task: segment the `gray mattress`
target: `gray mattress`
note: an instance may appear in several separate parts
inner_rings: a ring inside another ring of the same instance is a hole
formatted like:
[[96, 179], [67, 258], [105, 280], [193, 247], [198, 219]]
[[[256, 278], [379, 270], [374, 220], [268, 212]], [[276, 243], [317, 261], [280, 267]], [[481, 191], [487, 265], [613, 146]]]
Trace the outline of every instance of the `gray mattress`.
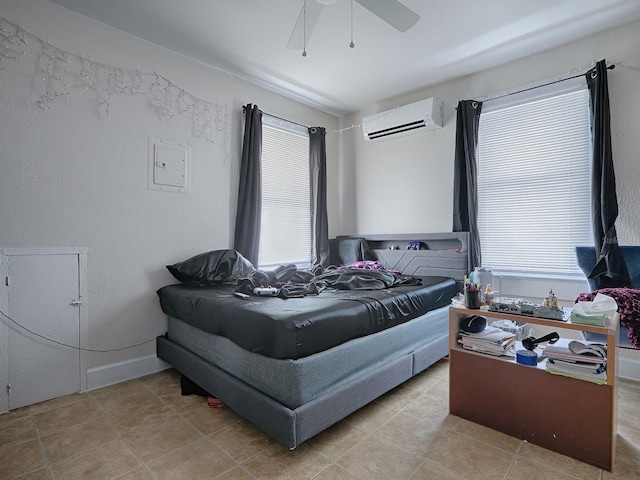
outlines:
[[[448, 306], [431, 311], [417, 318], [378, 333], [354, 339], [325, 351], [299, 359], [275, 359], [245, 350], [227, 338], [206, 332], [174, 317], [169, 317], [167, 337], [170, 341], [183, 347], [287, 407], [293, 409], [349, 384], [359, 377], [378, 368], [403, 355], [413, 354], [413, 376], [445, 355], [441, 349], [430, 349], [424, 347], [439, 340], [446, 348], [448, 335]], [[210, 391], [214, 395], [221, 396], [222, 392]]]

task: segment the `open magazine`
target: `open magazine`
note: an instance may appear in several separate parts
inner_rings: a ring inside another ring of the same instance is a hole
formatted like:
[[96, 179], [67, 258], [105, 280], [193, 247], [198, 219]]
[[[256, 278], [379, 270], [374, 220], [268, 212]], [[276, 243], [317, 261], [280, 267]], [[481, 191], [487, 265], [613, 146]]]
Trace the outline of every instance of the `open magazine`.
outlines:
[[568, 361], [589, 363], [598, 364], [606, 361], [607, 350], [604, 345], [597, 343], [582, 342], [574, 340], [560, 338], [556, 343], [545, 346], [543, 352], [543, 356]]

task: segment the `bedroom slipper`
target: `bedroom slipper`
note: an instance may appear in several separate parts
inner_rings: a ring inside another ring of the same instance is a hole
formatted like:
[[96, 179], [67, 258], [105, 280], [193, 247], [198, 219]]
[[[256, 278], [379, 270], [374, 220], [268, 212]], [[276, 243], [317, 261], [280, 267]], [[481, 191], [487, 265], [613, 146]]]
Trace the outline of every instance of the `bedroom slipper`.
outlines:
[[227, 406], [221, 400], [214, 397], [208, 397], [208, 406], [212, 408], [221, 408]]

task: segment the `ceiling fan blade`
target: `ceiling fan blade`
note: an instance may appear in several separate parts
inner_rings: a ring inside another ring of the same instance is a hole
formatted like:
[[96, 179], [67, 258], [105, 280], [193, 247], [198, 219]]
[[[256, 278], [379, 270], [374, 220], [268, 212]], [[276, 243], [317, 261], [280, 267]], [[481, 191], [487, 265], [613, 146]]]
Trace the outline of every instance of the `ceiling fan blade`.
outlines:
[[401, 32], [405, 32], [417, 23], [420, 17], [414, 12], [396, 0], [354, 0], [359, 4]]
[[[311, 0], [307, 0], [303, 6], [297, 20], [287, 46], [288, 49], [299, 50], [303, 50], [306, 44], [308, 45], [311, 34], [319, 18], [323, 8], [323, 5]], [[305, 32], [306, 34], [306, 42], [305, 39]], [[305, 10], [305, 4], [306, 6], [306, 13]]]

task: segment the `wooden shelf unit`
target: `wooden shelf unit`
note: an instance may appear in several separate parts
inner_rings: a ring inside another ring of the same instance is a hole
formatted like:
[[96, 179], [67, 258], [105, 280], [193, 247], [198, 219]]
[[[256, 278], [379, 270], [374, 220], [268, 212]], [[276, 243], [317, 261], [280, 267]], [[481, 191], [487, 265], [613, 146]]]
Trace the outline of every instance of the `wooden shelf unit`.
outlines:
[[[460, 307], [450, 307], [450, 413], [474, 422], [604, 469], [612, 471], [617, 431], [617, 386], [616, 382], [617, 362], [616, 342], [618, 337], [619, 319], [617, 314], [606, 327], [582, 325], [559, 321], [483, 310], [472, 310]], [[482, 315], [489, 321], [501, 319], [550, 327], [557, 330], [561, 337], [566, 330], [589, 331], [607, 335], [607, 383], [603, 385], [548, 373], [544, 369], [544, 361], [538, 363], [537, 367], [518, 364], [513, 357], [499, 357], [466, 350], [457, 342], [460, 319], [472, 315]]]

